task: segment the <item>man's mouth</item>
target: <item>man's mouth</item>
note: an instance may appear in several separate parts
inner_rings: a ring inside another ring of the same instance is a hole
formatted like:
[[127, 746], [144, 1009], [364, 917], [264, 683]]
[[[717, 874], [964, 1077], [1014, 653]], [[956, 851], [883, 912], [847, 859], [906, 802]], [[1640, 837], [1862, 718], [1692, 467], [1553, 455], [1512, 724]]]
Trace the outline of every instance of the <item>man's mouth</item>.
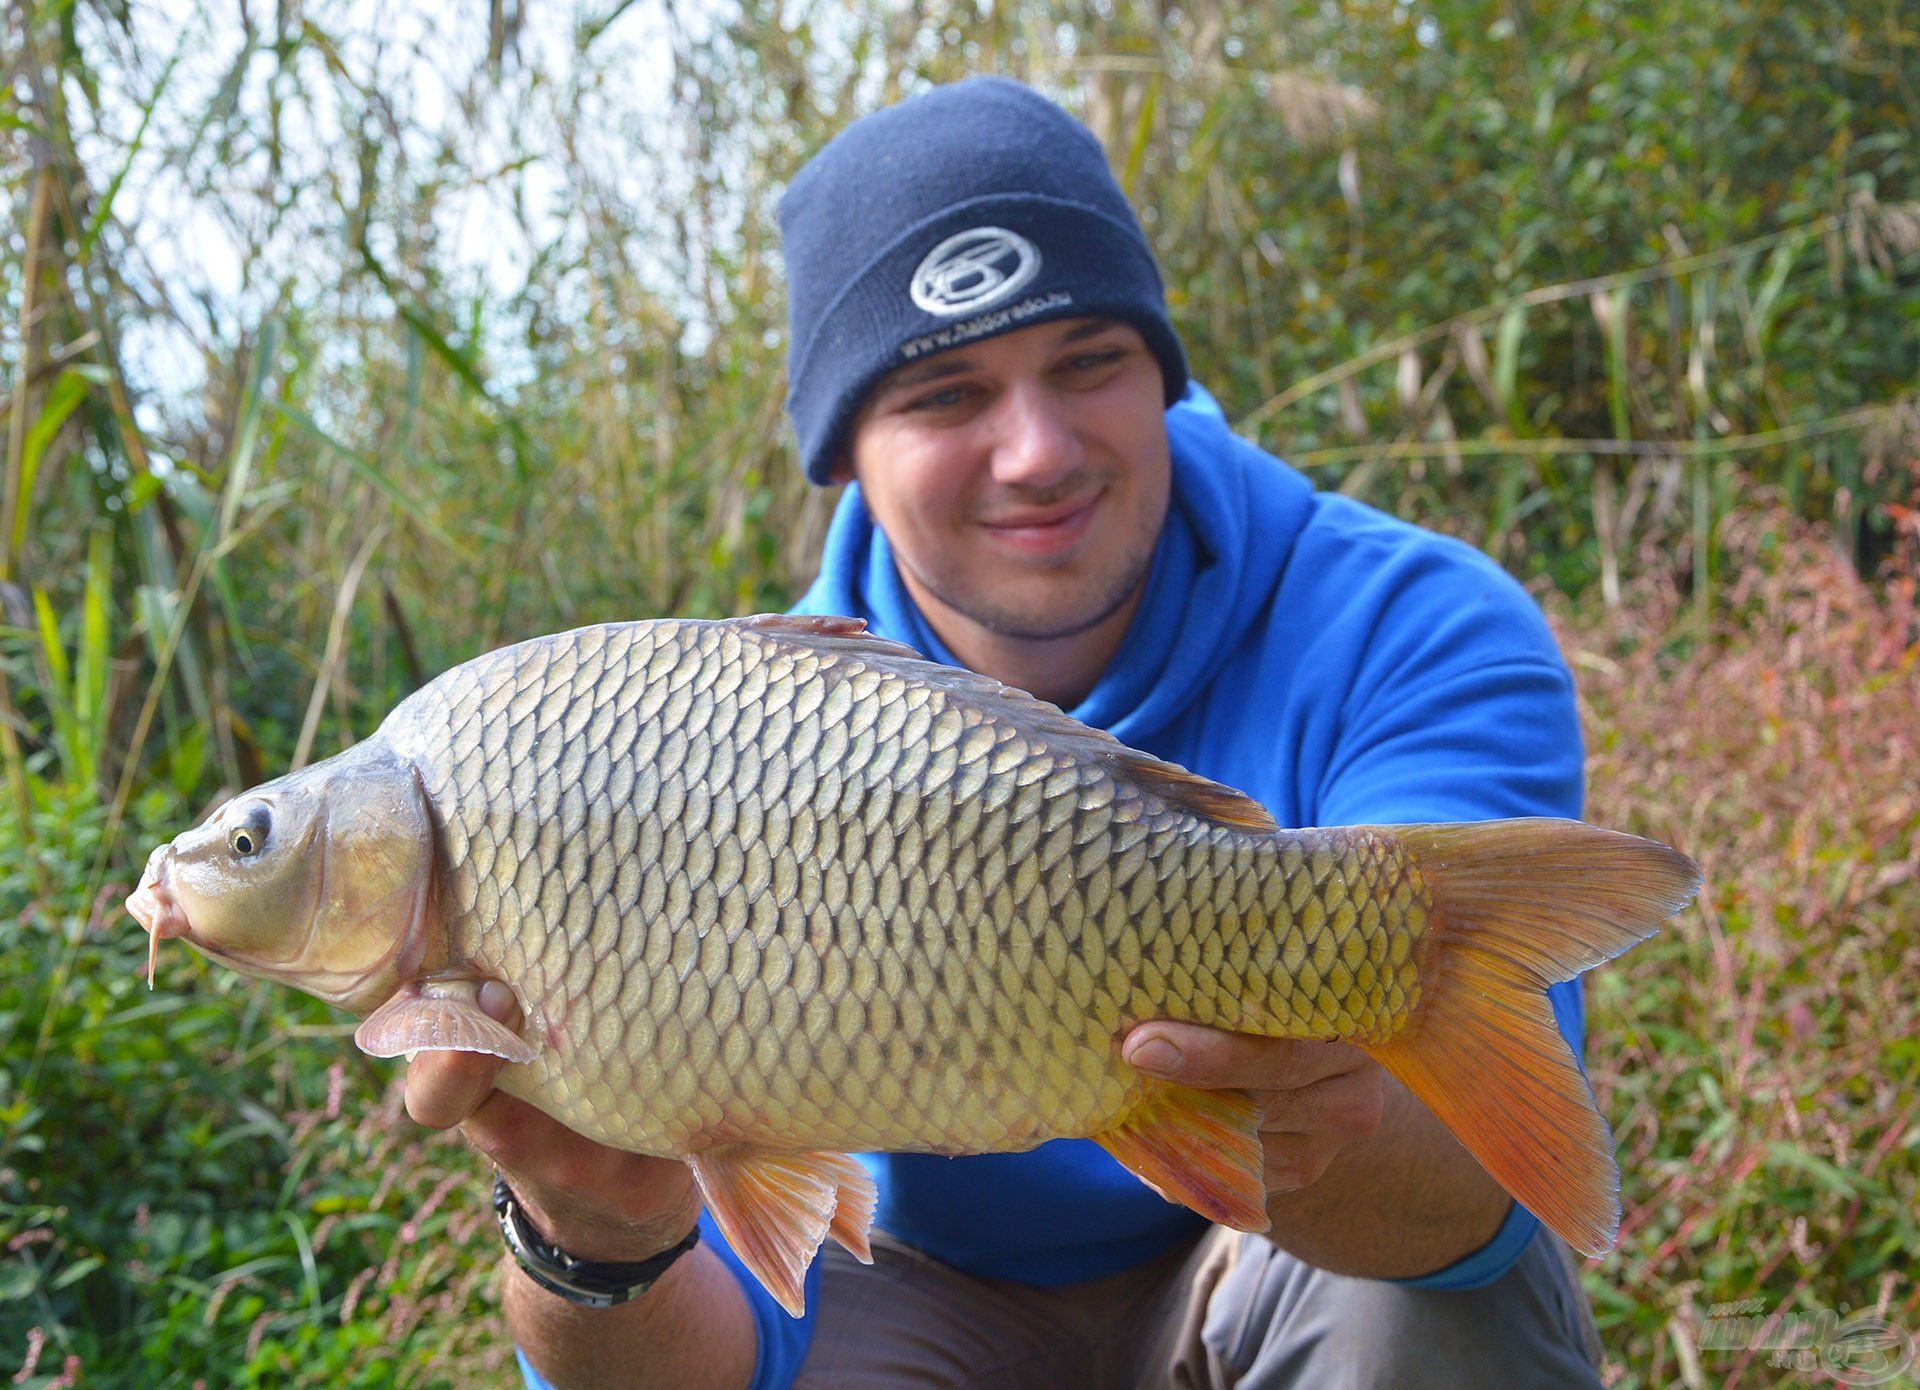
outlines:
[[169, 877], [172, 860], [171, 845], [157, 848], [150, 858], [139, 885], [126, 901], [126, 909], [149, 934], [148, 985], [153, 988], [158, 942], [163, 938], [189, 936], [189, 924], [185, 913], [171, 889]]
[[1087, 531], [1102, 493], [1096, 492], [1065, 504], [1022, 512], [1013, 512], [981, 523], [983, 529], [997, 541], [1022, 552], [1044, 554], [1060, 551], [1077, 542]]

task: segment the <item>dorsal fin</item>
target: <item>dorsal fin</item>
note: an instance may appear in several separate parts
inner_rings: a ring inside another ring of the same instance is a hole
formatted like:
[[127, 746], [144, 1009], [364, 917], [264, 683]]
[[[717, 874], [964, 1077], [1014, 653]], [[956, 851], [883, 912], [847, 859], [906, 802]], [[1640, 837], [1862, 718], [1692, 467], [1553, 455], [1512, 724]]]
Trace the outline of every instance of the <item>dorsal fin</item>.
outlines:
[[868, 631], [864, 619], [830, 615], [757, 614], [723, 621], [723, 625], [732, 626], [819, 650], [841, 652], [870, 660], [883, 657], [905, 658], [921, 662], [921, 655], [912, 647], [886, 639]]
[[1278, 829], [1269, 811], [1244, 793], [1124, 745], [1112, 735], [1074, 720], [1054, 705], [977, 672], [927, 661], [910, 647], [869, 633], [862, 619], [835, 616], [765, 614], [726, 620], [726, 624], [771, 640], [827, 652], [942, 689], [994, 719], [1008, 721], [1060, 751], [1107, 766], [1115, 776], [1131, 783], [1170, 806], [1231, 829], [1267, 833]]
[[1179, 765], [1160, 760], [1119, 745], [1123, 752], [1118, 760], [1132, 778], [1169, 803], [1184, 808], [1200, 818], [1237, 829], [1266, 833], [1279, 829], [1268, 809], [1238, 790], [1203, 777]]

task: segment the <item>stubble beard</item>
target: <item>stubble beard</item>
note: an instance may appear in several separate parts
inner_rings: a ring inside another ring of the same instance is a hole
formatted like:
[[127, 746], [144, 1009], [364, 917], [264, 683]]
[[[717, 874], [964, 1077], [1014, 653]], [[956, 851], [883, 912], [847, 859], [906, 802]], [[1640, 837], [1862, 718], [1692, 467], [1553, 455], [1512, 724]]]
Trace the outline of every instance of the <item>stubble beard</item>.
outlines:
[[930, 576], [896, 552], [896, 561], [911, 572], [915, 581], [946, 607], [1000, 637], [1024, 641], [1044, 642], [1074, 637], [1105, 622], [1126, 605], [1143, 588], [1152, 559], [1152, 543], [1126, 555], [1126, 563], [1106, 587], [1096, 590], [1085, 602], [1073, 601], [1065, 611], [1053, 605], [1017, 605], [1001, 602], [963, 581], [965, 576]]

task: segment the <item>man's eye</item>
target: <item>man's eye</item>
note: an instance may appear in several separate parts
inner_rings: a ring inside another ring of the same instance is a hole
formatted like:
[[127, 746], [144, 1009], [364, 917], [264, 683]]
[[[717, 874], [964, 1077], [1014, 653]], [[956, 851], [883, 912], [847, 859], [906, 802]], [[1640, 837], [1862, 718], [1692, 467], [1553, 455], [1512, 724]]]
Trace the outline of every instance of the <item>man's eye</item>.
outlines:
[[1111, 349], [1103, 351], [1081, 354], [1070, 359], [1069, 366], [1074, 371], [1089, 371], [1110, 365], [1122, 359], [1125, 355], [1125, 349]]
[[951, 408], [960, 404], [966, 399], [967, 391], [964, 387], [954, 386], [926, 395], [915, 400], [909, 408], [915, 410], [938, 410]]

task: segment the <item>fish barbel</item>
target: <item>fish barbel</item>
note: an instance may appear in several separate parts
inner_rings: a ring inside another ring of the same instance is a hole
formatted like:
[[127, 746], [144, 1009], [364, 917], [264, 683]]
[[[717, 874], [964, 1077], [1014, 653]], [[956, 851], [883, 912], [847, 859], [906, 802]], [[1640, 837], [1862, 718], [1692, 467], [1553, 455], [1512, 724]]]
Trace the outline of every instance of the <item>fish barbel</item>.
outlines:
[[[1699, 887], [1694, 863], [1669, 847], [1566, 820], [1280, 830], [1258, 803], [1071, 720], [1052, 705], [867, 634], [857, 619], [763, 617], [597, 626], [513, 645], [455, 667], [402, 702], [366, 742], [227, 802], [208, 822], [156, 850], [128, 906], [154, 941], [178, 935], [218, 963], [297, 986], [364, 1017], [355, 1041], [373, 1056], [462, 1049], [506, 1058], [497, 1084], [595, 1141], [686, 1161], [733, 1248], [796, 1316], [805, 1269], [828, 1234], [864, 1258], [875, 1189], [848, 1151], [1017, 1152], [1057, 1137], [1089, 1136], [1165, 1195], [1238, 1230], [1267, 1229], [1257, 1107], [1247, 1092], [1194, 1090], [1145, 1077], [1119, 1058], [1131, 1025], [1160, 1017], [1274, 1037], [1345, 1041], [1364, 1049], [1426, 1104], [1507, 1191], [1582, 1252], [1610, 1249], [1620, 1216], [1611, 1136], [1553, 1018], [1544, 990], [1646, 938]], [[518, 1030], [494, 1022], [476, 1003], [487, 980], [509, 985], [523, 1011]]]

